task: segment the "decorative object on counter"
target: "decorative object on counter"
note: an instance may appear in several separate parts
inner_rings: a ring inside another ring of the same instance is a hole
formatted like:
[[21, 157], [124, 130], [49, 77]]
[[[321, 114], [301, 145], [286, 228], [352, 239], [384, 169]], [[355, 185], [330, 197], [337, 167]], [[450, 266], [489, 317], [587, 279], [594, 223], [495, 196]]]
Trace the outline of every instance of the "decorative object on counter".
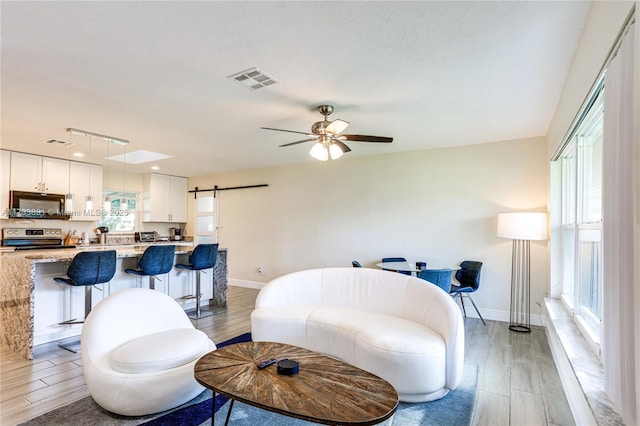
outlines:
[[76, 237], [77, 231], [78, 230], [74, 230], [72, 231], [68, 231], [64, 239], [64, 240], [63, 244], [68, 246], [69, 245], [73, 245], [78, 244], [78, 237]]
[[197, 360], [205, 354], [216, 349], [214, 342], [209, 339], [205, 333], [195, 328], [179, 304], [170, 297], [160, 292], [147, 289], [132, 288], [116, 292], [97, 305], [83, 327], [82, 336], [82, 359], [84, 379], [93, 399], [106, 410], [125, 416], [140, 416], [160, 412], [180, 405], [199, 395], [204, 389], [194, 378], [193, 371]]
[[135, 232], [134, 237], [136, 242], [155, 242], [156, 240], [157, 233], [155, 232]]
[[149, 246], [144, 252], [138, 263], [138, 269], [125, 269], [126, 273], [142, 276], [149, 276], [149, 289], [155, 290], [155, 280], [157, 275], [165, 274], [172, 270], [175, 254], [175, 245], [159, 245], [157, 246]]
[[[85, 286], [85, 315], [84, 319], [88, 317], [92, 307], [92, 286], [109, 282], [115, 274], [116, 266], [116, 251], [111, 250], [107, 251], [90, 251], [78, 253], [73, 259], [67, 270], [67, 277], [55, 277], [53, 281], [70, 286]], [[58, 324], [61, 325], [82, 324], [85, 320], [69, 319]], [[70, 351], [76, 353], [77, 351], [72, 344], [65, 343], [58, 345], [62, 348]]]
[[183, 232], [182, 232], [181, 228], [169, 228], [169, 239], [173, 241], [178, 241], [182, 240], [182, 236]]
[[[196, 271], [196, 290], [195, 295], [189, 296], [185, 296], [184, 299], [194, 298], [196, 302], [195, 311], [189, 315], [190, 318], [197, 319], [212, 315], [213, 312], [209, 310], [202, 311], [200, 304], [201, 294], [201, 273], [206, 269], [212, 268], [215, 266], [218, 252], [218, 244], [198, 244], [189, 257], [189, 264], [175, 264], [176, 268]], [[215, 282], [214, 284], [214, 292], [215, 290]]]
[[99, 240], [102, 245], [106, 244], [106, 235], [109, 231], [109, 228], [105, 226], [103, 226], [96, 228], [96, 231], [95, 231], [98, 236]]
[[510, 321], [509, 330], [517, 332], [530, 332], [530, 240], [547, 240], [547, 214], [535, 212], [512, 212], [498, 214], [497, 237], [512, 239], [512, 263], [511, 286]]

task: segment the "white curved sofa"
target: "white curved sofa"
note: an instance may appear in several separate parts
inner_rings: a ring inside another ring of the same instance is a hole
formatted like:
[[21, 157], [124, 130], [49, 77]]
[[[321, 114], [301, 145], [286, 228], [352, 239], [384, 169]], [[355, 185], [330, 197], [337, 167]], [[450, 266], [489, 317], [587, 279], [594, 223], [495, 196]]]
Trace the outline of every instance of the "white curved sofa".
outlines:
[[182, 307], [170, 297], [158, 291], [141, 288], [133, 288], [116, 292], [102, 301], [93, 308], [82, 327], [81, 349], [84, 377], [91, 395], [98, 404], [108, 411], [127, 416], [138, 416], [161, 412], [193, 399], [205, 389], [194, 378], [194, 365], [201, 356], [217, 348], [204, 332], [195, 329]]
[[362, 268], [326, 268], [296, 272], [274, 279], [262, 288], [256, 300], [256, 307], [251, 316], [253, 341], [273, 341], [299, 346], [338, 358], [379, 376], [391, 383], [397, 389], [401, 402], [421, 402], [439, 399], [458, 386], [462, 378], [464, 358], [464, 331], [462, 315], [452, 298], [440, 288], [422, 279], [393, 272]]

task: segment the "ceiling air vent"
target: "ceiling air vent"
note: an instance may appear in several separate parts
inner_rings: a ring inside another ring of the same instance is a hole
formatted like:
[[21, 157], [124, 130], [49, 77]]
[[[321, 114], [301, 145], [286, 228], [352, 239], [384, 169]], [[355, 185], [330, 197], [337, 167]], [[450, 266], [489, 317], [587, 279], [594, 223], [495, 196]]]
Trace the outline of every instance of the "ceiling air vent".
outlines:
[[70, 146], [74, 145], [74, 143], [69, 141], [65, 141], [53, 139], [51, 139], [44, 142], [47, 144], [48, 144], [60, 146]]
[[228, 78], [233, 80], [252, 90], [255, 90], [272, 85], [277, 83], [278, 81], [263, 71], [257, 68], [252, 68], [232, 75], [228, 77]]

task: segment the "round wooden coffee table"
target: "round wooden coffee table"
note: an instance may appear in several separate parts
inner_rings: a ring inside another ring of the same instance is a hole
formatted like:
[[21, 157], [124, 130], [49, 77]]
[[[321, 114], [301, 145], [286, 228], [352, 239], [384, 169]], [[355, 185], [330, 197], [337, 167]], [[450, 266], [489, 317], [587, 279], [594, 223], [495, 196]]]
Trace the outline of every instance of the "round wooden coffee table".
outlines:
[[[398, 393], [388, 382], [379, 377], [337, 359], [291, 345], [271, 342], [246, 342], [227, 346], [204, 355], [195, 365], [195, 378], [199, 383], [213, 391], [212, 408], [212, 425], [214, 420], [215, 400], [216, 392], [232, 399], [227, 421], [235, 400], [257, 407], [284, 415], [322, 424], [361, 425], [375, 425], [394, 415], [398, 405]], [[271, 359], [291, 359], [299, 362], [299, 373], [292, 376], [278, 374], [276, 363], [261, 370], [256, 367], [262, 360]]]

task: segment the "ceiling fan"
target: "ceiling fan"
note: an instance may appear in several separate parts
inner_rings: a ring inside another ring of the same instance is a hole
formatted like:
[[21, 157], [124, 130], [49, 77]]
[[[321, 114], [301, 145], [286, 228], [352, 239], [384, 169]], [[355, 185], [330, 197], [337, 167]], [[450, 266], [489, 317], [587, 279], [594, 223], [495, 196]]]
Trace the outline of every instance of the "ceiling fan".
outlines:
[[343, 141], [364, 142], [391, 143], [394, 138], [388, 137], [348, 134], [341, 134], [348, 126], [349, 122], [338, 119], [330, 121], [326, 118], [333, 112], [334, 107], [330, 105], [320, 105], [317, 109], [324, 116], [324, 120], [313, 123], [310, 133], [297, 131], [265, 127], [260, 127], [262, 129], [286, 132], [307, 135], [309, 138], [280, 145], [280, 147], [284, 147], [312, 141], [316, 141], [310, 151], [311, 156], [321, 161], [327, 161], [329, 156], [333, 159], [340, 158], [343, 154], [352, 151]]

